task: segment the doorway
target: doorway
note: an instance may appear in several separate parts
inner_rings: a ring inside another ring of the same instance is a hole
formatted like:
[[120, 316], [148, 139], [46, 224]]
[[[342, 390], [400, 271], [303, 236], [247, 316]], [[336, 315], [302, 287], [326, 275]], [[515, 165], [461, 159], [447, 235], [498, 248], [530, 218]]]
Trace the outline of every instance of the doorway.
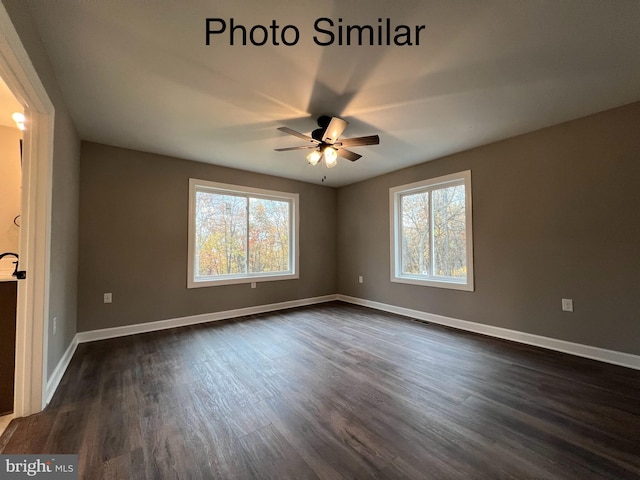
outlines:
[[24, 127], [23, 108], [0, 77], [0, 199], [0, 256], [0, 327], [0, 417], [13, 413], [15, 372], [16, 320], [17, 294], [17, 278], [12, 275], [19, 259], [12, 254], [18, 255], [19, 249], [21, 198], [21, 161], [22, 131]]
[[21, 202], [19, 242], [20, 269], [27, 272], [26, 279], [17, 282], [14, 402], [13, 410], [15, 416], [20, 417], [41, 411], [44, 406], [44, 387], [46, 380], [47, 317], [48, 312], [51, 193], [51, 169], [53, 150], [53, 130], [54, 108], [16, 31], [4, 6], [0, 3], [0, 37], [4, 39], [0, 44], [0, 76], [14, 97], [24, 109], [26, 129], [23, 133]]

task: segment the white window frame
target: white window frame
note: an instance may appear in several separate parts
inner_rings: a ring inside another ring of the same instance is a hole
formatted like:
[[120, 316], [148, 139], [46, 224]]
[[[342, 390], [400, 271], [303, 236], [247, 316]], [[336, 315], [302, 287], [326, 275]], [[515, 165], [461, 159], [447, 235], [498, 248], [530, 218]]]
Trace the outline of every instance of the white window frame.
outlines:
[[[187, 288], [195, 288], [269, 281], [299, 279], [299, 194], [295, 193], [275, 191], [221, 183], [197, 179], [189, 178], [189, 215], [188, 238], [188, 265]], [[206, 191], [221, 194], [227, 194], [252, 198], [286, 201], [290, 204], [289, 217], [290, 232], [289, 239], [290, 244], [289, 251], [289, 270], [284, 272], [264, 273], [249, 273], [212, 276], [196, 278], [195, 257], [195, 231], [196, 195], [197, 191]]]
[[[467, 291], [474, 291], [472, 217], [471, 170], [461, 172], [390, 188], [389, 192], [390, 214], [390, 278], [392, 282]], [[467, 272], [466, 281], [423, 275], [417, 275], [403, 274], [402, 271], [401, 206], [400, 198], [404, 195], [433, 190], [462, 183], [465, 187], [465, 218], [466, 240]]]

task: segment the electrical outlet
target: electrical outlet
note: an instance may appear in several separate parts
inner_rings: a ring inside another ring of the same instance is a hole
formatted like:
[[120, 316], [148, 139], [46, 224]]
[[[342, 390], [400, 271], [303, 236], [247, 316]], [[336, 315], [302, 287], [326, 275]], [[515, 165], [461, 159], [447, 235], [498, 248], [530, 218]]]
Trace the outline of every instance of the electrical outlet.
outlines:
[[112, 303], [112, 293], [104, 293], [104, 303]]
[[358, 279], [359, 283], [362, 284], [363, 282], [363, 276], [359, 276]]
[[251, 288], [254, 289], [256, 288], [256, 282], [251, 282]]
[[57, 329], [57, 317], [53, 317], [52, 324], [52, 331], [53, 335], [56, 335]]
[[567, 299], [563, 298], [562, 301], [562, 310], [565, 311], [569, 312], [573, 312], [573, 300], [571, 299]]

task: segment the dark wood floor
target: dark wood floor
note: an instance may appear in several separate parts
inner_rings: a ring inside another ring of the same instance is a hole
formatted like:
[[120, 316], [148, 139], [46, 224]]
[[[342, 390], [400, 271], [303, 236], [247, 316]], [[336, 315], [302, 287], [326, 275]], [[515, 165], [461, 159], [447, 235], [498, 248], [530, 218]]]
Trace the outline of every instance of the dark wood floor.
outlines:
[[12, 422], [0, 441], [4, 453], [79, 453], [80, 478], [171, 479], [486, 479], [640, 479], [640, 372], [410, 320], [338, 302], [214, 324], [183, 328], [80, 345], [51, 404], [43, 413]]

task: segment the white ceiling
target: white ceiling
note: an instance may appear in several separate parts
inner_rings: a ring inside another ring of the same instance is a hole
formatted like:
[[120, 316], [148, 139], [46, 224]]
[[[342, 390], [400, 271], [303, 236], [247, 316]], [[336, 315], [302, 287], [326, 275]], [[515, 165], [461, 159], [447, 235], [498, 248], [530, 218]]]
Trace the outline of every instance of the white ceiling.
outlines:
[[[489, 0], [403, 0], [297, 1], [117, 0], [31, 1], [30, 7], [69, 108], [82, 139], [319, 183], [323, 172], [306, 164], [304, 151], [274, 153], [273, 149], [305, 143], [275, 129], [283, 125], [307, 133], [316, 127], [315, 120], [320, 114], [338, 115], [350, 122], [343, 138], [379, 133], [381, 145], [352, 148], [364, 157], [353, 163], [343, 160], [327, 174], [327, 185], [339, 186], [617, 106], [640, 100], [640, 2], [633, 0]], [[394, 24], [425, 25], [419, 46], [317, 46], [313, 41], [313, 21], [325, 16], [337, 23], [378, 25], [378, 18], [390, 18]], [[205, 46], [205, 18], [220, 18], [250, 27], [259, 24], [295, 25], [301, 33], [296, 46], [231, 46], [228, 34], [213, 37], [211, 46]]]

